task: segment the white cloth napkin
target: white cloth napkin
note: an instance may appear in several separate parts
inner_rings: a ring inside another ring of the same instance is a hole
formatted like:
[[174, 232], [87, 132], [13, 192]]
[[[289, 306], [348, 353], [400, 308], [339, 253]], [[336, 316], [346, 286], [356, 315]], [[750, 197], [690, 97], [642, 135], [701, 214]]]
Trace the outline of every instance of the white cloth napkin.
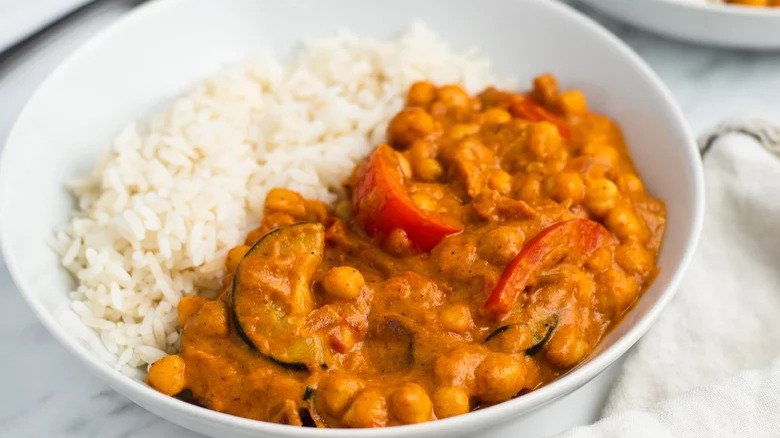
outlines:
[[91, 0], [0, 0], [0, 52], [50, 22]]
[[575, 429], [562, 435], [567, 438], [616, 437], [780, 437], [780, 276], [780, 128], [758, 121], [738, 121], [724, 125], [702, 141], [706, 149], [704, 160], [707, 209], [702, 237], [695, 257], [677, 296], [649, 332], [632, 351], [605, 408], [605, 418], [594, 425]]

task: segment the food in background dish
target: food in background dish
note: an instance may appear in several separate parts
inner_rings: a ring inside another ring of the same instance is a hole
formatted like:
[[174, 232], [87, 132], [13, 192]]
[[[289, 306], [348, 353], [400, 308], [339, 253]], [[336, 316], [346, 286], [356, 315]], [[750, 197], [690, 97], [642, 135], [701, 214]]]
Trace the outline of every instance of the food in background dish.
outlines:
[[541, 75], [526, 95], [489, 88], [472, 97], [461, 86], [415, 82], [408, 90], [405, 107], [388, 124], [385, 141], [371, 151], [344, 182], [346, 196], [332, 206], [281, 187], [267, 193], [259, 227], [249, 232], [245, 242], [227, 252], [222, 292], [214, 299], [187, 296], [178, 303], [178, 320], [183, 329], [180, 354], [163, 357], [149, 368], [148, 383], [171, 396], [189, 390], [195, 401], [208, 408], [249, 418], [295, 425], [326, 427], [379, 427], [420, 422], [459, 415], [533, 391], [583, 361], [653, 280], [665, 225], [665, 205], [647, 193], [629, 158], [619, 128], [606, 117], [588, 111], [584, 95], [576, 90], [560, 91], [553, 75]]
[[741, 6], [756, 7], [780, 7], [780, 0], [724, 0], [720, 1], [713, 1], [713, 3], [722, 3]]

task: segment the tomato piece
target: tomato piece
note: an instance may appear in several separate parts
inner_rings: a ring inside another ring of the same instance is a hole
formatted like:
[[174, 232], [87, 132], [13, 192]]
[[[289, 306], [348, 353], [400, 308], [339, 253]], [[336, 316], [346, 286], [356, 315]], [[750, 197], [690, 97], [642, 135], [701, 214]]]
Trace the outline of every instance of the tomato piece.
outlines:
[[559, 260], [549, 260], [547, 256], [556, 250], [565, 250], [567, 258], [576, 258], [584, 260], [597, 249], [615, 241], [613, 237], [601, 224], [585, 219], [574, 219], [553, 224], [546, 228], [525, 245], [521, 251], [510, 263], [505, 269], [485, 304], [483, 309], [485, 313], [497, 319], [507, 313], [514, 308], [520, 293], [531, 283], [542, 269]]
[[359, 170], [356, 184], [353, 194], [353, 211], [358, 222], [360, 222], [369, 235], [385, 238], [395, 229], [402, 229], [414, 246], [423, 251], [429, 251], [448, 235], [462, 231], [462, 226], [435, 213], [426, 212], [415, 205], [403, 186], [403, 175], [395, 152], [389, 145], [379, 145]]
[[509, 109], [512, 114], [517, 117], [521, 117], [532, 122], [548, 121], [556, 125], [561, 136], [567, 139], [571, 138], [572, 134], [571, 128], [563, 118], [549, 111], [540, 104], [531, 98], [522, 98], [520, 99], [515, 99], [510, 105]]

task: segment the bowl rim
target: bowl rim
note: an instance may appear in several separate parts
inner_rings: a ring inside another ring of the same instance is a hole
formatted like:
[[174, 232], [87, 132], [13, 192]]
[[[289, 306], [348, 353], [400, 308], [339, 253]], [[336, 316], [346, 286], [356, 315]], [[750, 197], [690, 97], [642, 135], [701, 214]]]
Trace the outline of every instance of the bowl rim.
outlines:
[[[272, 434], [276, 436], [299, 437], [396, 437], [403, 433], [432, 434], [442, 433], [469, 425], [473, 428], [481, 425], [487, 428], [500, 423], [502, 418], [514, 417], [538, 408], [563, 396], [594, 378], [620, 357], [644, 335], [676, 293], [695, 251], [702, 228], [704, 212], [704, 180], [702, 166], [693, 136], [682, 112], [672, 94], [650, 67], [620, 39], [598, 23], [566, 4], [544, 0], [525, 0], [550, 9], [576, 22], [585, 29], [597, 35], [639, 69], [640, 73], [660, 95], [670, 109], [673, 123], [684, 136], [680, 141], [685, 147], [686, 165], [692, 173], [692, 190], [694, 201], [691, 220], [691, 231], [680, 262], [658, 300], [636, 324], [613, 344], [595, 357], [544, 387], [518, 398], [459, 416], [418, 424], [372, 429], [309, 429], [249, 419], [209, 410], [162, 394], [139, 381], [116, 371], [87, 350], [73, 337], [67, 334], [56, 320], [31, 292], [32, 288], [18, 266], [15, 255], [7, 245], [6, 221], [0, 213], [0, 246], [6, 265], [17, 288], [39, 320], [56, 340], [83, 363], [92, 373], [131, 400], [149, 400], [149, 404], [165, 406], [166, 412], [176, 412], [214, 424], [249, 432]], [[189, 0], [156, 0], [137, 7], [94, 35], [61, 61], [38, 86], [23, 107], [13, 124], [0, 155], [0, 211], [9, 211], [1, 207], [7, 202], [4, 193], [8, 186], [8, 151], [22, 147], [16, 139], [20, 120], [26, 118], [32, 104], [46, 91], [53, 79], [76, 60], [88, 55], [99, 42], [152, 15]]]

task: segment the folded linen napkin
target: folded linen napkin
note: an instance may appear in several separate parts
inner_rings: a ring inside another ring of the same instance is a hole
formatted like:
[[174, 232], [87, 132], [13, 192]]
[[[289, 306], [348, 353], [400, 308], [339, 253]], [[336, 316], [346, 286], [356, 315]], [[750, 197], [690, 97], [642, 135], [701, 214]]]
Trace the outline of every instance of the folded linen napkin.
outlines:
[[702, 139], [706, 185], [707, 212], [699, 247], [677, 296], [648, 333], [631, 352], [604, 411], [605, 418], [594, 425], [578, 428], [560, 436], [568, 438], [614, 437], [780, 437], [780, 227], [780, 127], [760, 120], [751, 119], [727, 122]]

